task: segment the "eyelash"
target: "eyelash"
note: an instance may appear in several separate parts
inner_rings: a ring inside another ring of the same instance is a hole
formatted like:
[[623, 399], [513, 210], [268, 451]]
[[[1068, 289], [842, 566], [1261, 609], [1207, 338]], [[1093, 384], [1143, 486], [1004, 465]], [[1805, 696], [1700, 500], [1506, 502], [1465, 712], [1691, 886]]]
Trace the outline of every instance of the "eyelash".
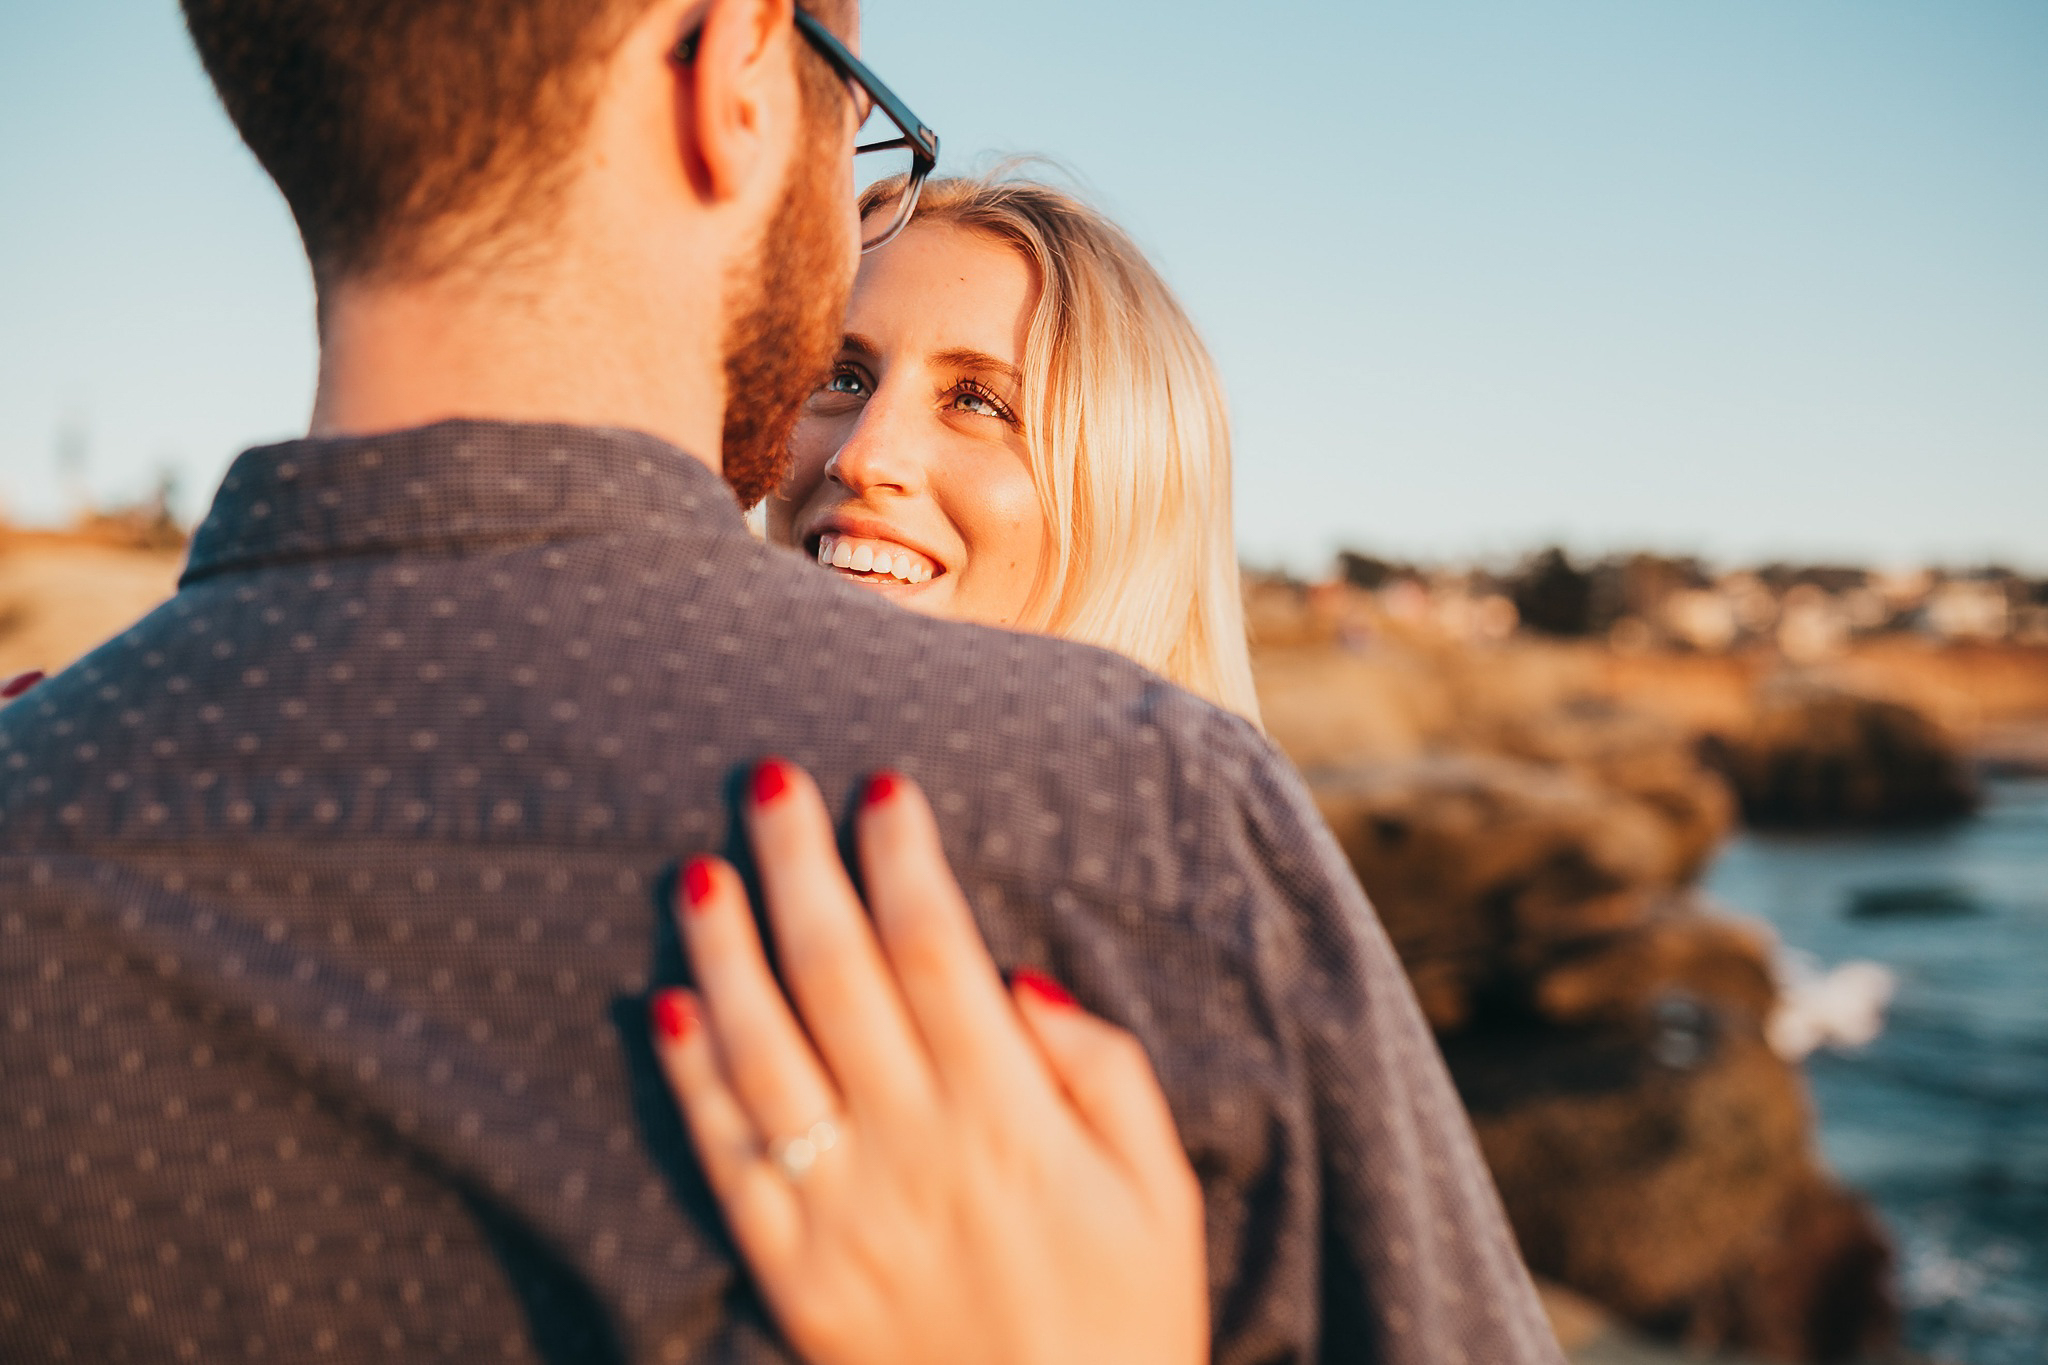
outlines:
[[971, 394], [989, 405], [1001, 421], [1013, 427], [1020, 425], [1016, 416], [1009, 406], [984, 385], [972, 379], [965, 379], [958, 382], [943, 392], [942, 398], [949, 402], [964, 394]]

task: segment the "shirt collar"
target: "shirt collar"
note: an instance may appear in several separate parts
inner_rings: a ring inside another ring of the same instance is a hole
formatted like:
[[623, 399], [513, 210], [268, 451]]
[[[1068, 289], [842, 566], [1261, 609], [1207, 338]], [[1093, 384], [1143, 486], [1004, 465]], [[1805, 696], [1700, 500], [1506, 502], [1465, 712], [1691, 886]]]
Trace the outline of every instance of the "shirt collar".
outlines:
[[723, 481], [699, 460], [655, 437], [626, 430], [475, 420], [454, 420], [378, 435], [304, 439], [248, 449], [234, 461], [195, 536], [181, 585], [220, 573], [284, 562], [419, 550], [441, 551], [563, 539], [618, 532], [745, 531], [741, 512]]

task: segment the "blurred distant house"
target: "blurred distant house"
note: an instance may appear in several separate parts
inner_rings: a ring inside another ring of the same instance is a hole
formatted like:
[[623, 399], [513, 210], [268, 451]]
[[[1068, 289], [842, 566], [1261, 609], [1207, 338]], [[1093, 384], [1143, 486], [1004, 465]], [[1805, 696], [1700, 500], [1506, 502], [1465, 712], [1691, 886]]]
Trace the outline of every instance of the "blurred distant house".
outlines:
[[1781, 653], [1792, 662], [1814, 662], [1839, 654], [1847, 644], [1851, 629], [1850, 618], [1841, 598], [1812, 583], [1797, 583], [1787, 590], [1781, 602], [1775, 641]]
[[[1377, 630], [1392, 627], [1473, 645], [1504, 639], [1519, 631], [1560, 639], [1599, 640], [1622, 652], [1661, 650], [1712, 654], [1763, 649], [1793, 663], [1816, 663], [1841, 655], [1859, 640], [1894, 633], [1915, 633], [1946, 643], [2048, 644], [2048, 580], [2030, 580], [2008, 569], [1876, 571], [1856, 566], [1775, 564], [1712, 573], [1696, 558], [1635, 553], [1579, 562], [1561, 547], [1549, 547], [1508, 568], [1424, 566], [1348, 549], [1339, 553], [1327, 582], [1290, 587], [1322, 636], [1353, 648], [1370, 648]], [[1260, 578], [1270, 608], [1281, 580]]]
[[1733, 594], [1710, 588], [1695, 588], [1674, 593], [1661, 604], [1659, 619], [1664, 628], [1675, 640], [1698, 652], [1717, 653], [1727, 650], [1742, 632], [1742, 616]]
[[1928, 595], [1924, 608], [1925, 623], [1932, 633], [1947, 641], [1994, 641], [2007, 637], [2013, 623], [2007, 583], [1990, 579], [1961, 579], [1943, 582]]

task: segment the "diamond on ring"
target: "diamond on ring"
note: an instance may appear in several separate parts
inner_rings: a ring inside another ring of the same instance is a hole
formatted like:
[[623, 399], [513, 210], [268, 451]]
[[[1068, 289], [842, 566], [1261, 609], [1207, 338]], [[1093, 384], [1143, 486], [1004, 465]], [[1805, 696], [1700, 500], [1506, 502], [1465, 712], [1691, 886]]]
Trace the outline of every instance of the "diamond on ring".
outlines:
[[822, 1119], [812, 1124], [802, 1136], [778, 1140], [770, 1145], [768, 1155], [784, 1176], [791, 1181], [800, 1180], [815, 1164], [817, 1159], [837, 1145], [839, 1134], [835, 1123], [829, 1119]]

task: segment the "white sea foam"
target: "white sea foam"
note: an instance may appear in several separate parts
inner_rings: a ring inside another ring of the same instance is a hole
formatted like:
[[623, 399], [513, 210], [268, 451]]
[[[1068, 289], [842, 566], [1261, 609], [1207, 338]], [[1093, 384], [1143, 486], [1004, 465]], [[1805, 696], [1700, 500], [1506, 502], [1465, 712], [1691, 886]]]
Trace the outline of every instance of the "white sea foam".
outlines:
[[1813, 955], [1786, 948], [1777, 955], [1776, 966], [1780, 999], [1766, 1026], [1766, 1037], [1773, 1050], [1785, 1060], [1796, 1063], [1821, 1047], [1853, 1049], [1865, 1046], [1882, 1034], [1887, 1009], [1897, 991], [1897, 977], [1891, 969], [1879, 963], [1856, 959], [1827, 970]]

